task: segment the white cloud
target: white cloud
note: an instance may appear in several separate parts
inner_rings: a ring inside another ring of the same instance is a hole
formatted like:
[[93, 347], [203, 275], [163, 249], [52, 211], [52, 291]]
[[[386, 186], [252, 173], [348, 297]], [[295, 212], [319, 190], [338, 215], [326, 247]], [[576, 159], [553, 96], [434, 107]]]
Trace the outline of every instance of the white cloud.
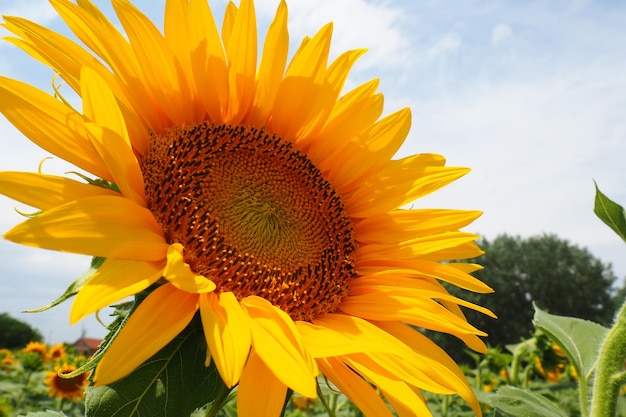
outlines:
[[[334, 25], [333, 43], [331, 49], [333, 55], [352, 49], [367, 48], [369, 52], [359, 61], [359, 68], [364, 69], [374, 66], [381, 68], [404, 68], [410, 63], [411, 45], [402, 29], [404, 13], [400, 5], [386, 1], [356, 0], [302, 0], [289, 3], [289, 19], [290, 41], [295, 48], [304, 36], [312, 36], [325, 24], [332, 21]], [[256, 2], [257, 11], [260, 17], [269, 20], [274, 16], [278, 2], [274, 0], [260, 0]]]
[[[440, 96], [429, 101], [413, 103], [414, 127], [408, 144], [403, 150], [404, 154], [419, 152], [438, 152], [447, 157], [451, 165], [470, 166], [473, 172], [453, 185], [419, 202], [419, 205], [482, 209], [484, 214], [471, 228], [492, 238], [501, 232], [526, 236], [544, 233], [553, 233], [599, 253], [616, 253], [608, 247], [622, 244], [592, 213], [594, 192], [592, 179], [598, 180], [601, 188], [618, 201], [626, 203], [625, 174], [620, 168], [626, 155], [626, 121], [620, 117], [626, 107], [626, 76], [609, 69], [596, 68], [591, 70], [573, 70], [555, 77], [540, 77], [524, 83], [510, 81], [478, 85], [451, 96]], [[604, 262], [613, 261], [618, 274], [626, 272], [626, 259], [620, 257], [607, 259], [603, 257]]]
[[510, 38], [513, 35], [512, 28], [508, 25], [500, 23], [495, 26], [492, 31], [491, 41], [492, 45], [496, 45], [500, 44]]
[[428, 48], [427, 53], [428, 58], [436, 58], [444, 54], [458, 50], [462, 44], [462, 40], [457, 34], [453, 33], [448, 33], [442, 38], [437, 41], [432, 47]]

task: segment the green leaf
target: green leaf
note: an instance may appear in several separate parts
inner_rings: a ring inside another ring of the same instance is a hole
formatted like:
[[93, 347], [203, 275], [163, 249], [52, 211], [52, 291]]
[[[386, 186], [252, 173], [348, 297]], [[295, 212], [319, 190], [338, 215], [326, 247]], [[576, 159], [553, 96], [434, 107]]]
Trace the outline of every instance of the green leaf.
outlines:
[[623, 207], [609, 199], [607, 196], [602, 193], [594, 182], [596, 190], [594, 209], [594, 213], [607, 225], [625, 241], [626, 241], [626, 213]]
[[87, 388], [86, 407], [86, 417], [114, 417], [146, 416], [155, 417], [178, 416], [187, 417], [196, 409], [214, 400], [227, 389], [224, 385], [213, 363], [209, 367], [205, 367], [206, 351], [206, 344], [200, 320], [197, 316], [185, 330], [160, 351], [125, 378], [108, 386], [94, 387]]
[[89, 270], [82, 275], [71, 284], [61, 296], [47, 305], [42, 307], [24, 311], [30, 313], [41, 312], [49, 309], [63, 302], [77, 294], [78, 292], [89, 278], [93, 275], [102, 264], [106, 258], [93, 257]]
[[519, 417], [568, 417], [566, 413], [555, 405], [549, 400], [541, 395], [512, 386], [503, 386], [494, 394], [488, 397], [488, 404], [498, 410], [504, 412], [512, 416]]
[[608, 333], [608, 329], [596, 323], [577, 318], [560, 316], [549, 314], [541, 310], [535, 305], [535, 314], [533, 322], [535, 326], [549, 336], [566, 354], [576, 369], [579, 378], [588, 377], [593, 369], [597, 358], [599, 348]]

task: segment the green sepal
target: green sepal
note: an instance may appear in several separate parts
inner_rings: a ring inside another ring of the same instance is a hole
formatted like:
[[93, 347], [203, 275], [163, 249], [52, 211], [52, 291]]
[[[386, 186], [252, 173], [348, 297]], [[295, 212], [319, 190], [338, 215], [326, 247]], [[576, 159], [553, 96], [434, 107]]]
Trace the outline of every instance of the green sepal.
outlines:
[[546, 313], [535, 306], [535, 314], [533, 322], [537, 329], [542, 331], [559, 346], [568, 357], [575, 368], [579, 378], [584, 378], [588, 379], [595, 366], [599, 349], [609, 330], [606, 328], [596, 323], [578, 318], [559, 316]]
[[498, 410], [512, 417], [568, 417], [566, 413], [560, 409], [548, 399], [536, 393], [512, 386], [502, 386], [497, 392], [486, 397], [488, 404]]
[[112, 315], [116, 317], [115, 318], [108, 327], [109, 332], [105, 336], [97, 350], [91, 358], [86, 363], [69, 373], [61, 375], [61, 377], [69, 379], [89, 371], [95, 368], [117, 335], [122, 329], [135, 305], [134, 301], [131, 302], [121, 303], [112, 307], [116, 308]]
[[45, 311], [60, 304], [70, 298], [76, 295], [90, 277], [95, 273], [105, 260], [105, 258], [97, 257], [93, 257], [91, 263], [89, 270], [82, 275], [69, 286], [62, 295], [50, 303], [42, 307], [34, 309], [26, 310], [27, 313], [33, 313]]
[[599, 190], [598, 186], [594, 182], [596, 193], [594, 207], [594, 213], [607, 225], [625, 241], [626, 241], [626, 214], [623, 207], [611, 200]]
[[71, 171], [67, 174], [73, 174], [79, 177], [84, 180], [91, 185], [92, 185], [112, 190], [117, 192], [121, 192], [117, 184], [101, 179], [94, 179], [90, 178], [85, 175], [75, 171]]
[[205, 366], [206, 354], [206, 344], [200, 319], [197, 315], [188, 326], [167, 345], [128, 376], [107, 386], [89, 387], [86, 392], [86, 417], [118, 417], [145, 416], [157, 417], [176, 416], [188, 416], [195, 410], [220, 398], [225, 398], [228, 391], [221, 379], [213, 363], [209, 367]]

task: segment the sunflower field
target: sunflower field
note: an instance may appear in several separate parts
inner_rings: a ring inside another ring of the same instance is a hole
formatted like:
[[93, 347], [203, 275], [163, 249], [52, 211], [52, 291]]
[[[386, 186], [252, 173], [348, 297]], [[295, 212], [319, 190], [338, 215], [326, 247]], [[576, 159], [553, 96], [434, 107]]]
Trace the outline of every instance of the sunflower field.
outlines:
[[[547, 402], [541, 406], [553, 405], [567, 416], [581, 416], [578, 394], [578, 376], [574, 367], [560, 347], [541, 331], [537, 331], [533, 337], [518, 344], [504, 347], [490, 348], [486, 355], [471, 354], [476, 361], [472, 364], [461, 364], [461, 368], [482, 403], [483, 415], [495, 417], [518, 417], [506, 411], [524, 405], [524, 398], [519, 396], [520, 391], [539, 394]], [[0, 417], [26, 416], [31, 417], [81, 417], [85, 415], [85, 391], [87, 387], [87, 373], [69, 379], [62, 376], [84, 365], [88, 358], [76, 353], [73, 347], [64, 344], [48, 345], [38, 342], [31, 342], [21, 350], [0, 349]], [[314, 417], [331, 415], [337, 417], [358, 417], [364, 415], [353, 403], [324, 379], [320, 381], [322, 395], [313, 400], [294, 393], [285, 405], [283, 417]], [[474, 415], [470, 407], [459, 397], [444, 395], [428, 394], [424, 396], [433, 417], [461, 417]], [[224, 417], [237, 417], [236, 401], [233, 394], [217, 415]], [[626, 416], [626, 389], [618, 397], [617, 417]], [[196, 409], [190, 417], [204, 417], [207, 413], [209, 406]], [[495, 396], [495, 391], [504, 392], [509, 394]]]
[[84, 415], [84, 390], [87, 385], [87, 374], [81, 374], [70, 378], [62, 376], [68, 374], [77, 369], [86, 362], [86, 357], [77, 353], [72, 347], [62, 343], [53, 345], [37, 342], [30, 342], [22, 349], [15, 351], [0, 347], [0, 417], [23, 415], [32, 411], [47, 410], [56, 410], [69, 417], [75, 417]]

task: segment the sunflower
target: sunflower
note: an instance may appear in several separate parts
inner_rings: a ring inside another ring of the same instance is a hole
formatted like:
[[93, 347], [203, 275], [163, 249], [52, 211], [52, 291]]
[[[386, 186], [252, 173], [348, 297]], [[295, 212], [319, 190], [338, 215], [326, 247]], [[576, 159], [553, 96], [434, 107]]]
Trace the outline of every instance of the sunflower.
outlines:
[[14, 357], [12, 351], [6, 348], [0, 348], [0, 360], [3, 359], [13, 359]]
[[488, 310], [448, 294], [442, 281], [478, 293], [492, 290], [469, 274], [480, 266], [446, 261], [474, 257], [482, 253], [474, 242], [477, 236], [460, 230], [480, 215], [477, 211], [401, 208], [467, 174], [467, 168], [446, 167], [444, 157], [427, 153], [392, 160], [408, 133], [412, 118], [407, 108], [382, 116], [383, 99], [376, 79], [343, 93], [348, 72], [364, 50], [347, 51], [329, 62], [332, 23], [303, 40], [290, 59], [286, 3], [281, 0], [259, 55], [254, 1], [228, 4], [220, 30], [206, 0], [167, 0], [163, 33], [128, 0], [112, 0], [125, 36], [88, 0], [50, 0], [53, 6], [79, 40], [90, 50], [49, 29], [17, 17], [5, 17], [4, 27], [16, 35], [8, 40], [52, 68], [82, 99], [82, 111], [25, 83], [0, 77], [0, 112], [34, 143], [92, 175], [89, 180], [36, 173], [1, 172], [0, 192], [42, 211], [4, 234], [7, 239], [26, 245], [107, 258], [80, 290], [69, 313], [72, 324], [109, 304], [156, 286], [138, 306], [95, 369], [94, 384], [105, 385], [125, 377], [179, 334], [199, 311], [207, 346], [207, 363], [212, 360], [227, 387], [238, 386], [238, 415], [279, 415], [288, 389], [308, 398], [316, 397], [316, 377], [321, 373], [369, 416], [391, 415], [387, 402], [401, 415], [430, 415], [420, 391], [461, 395], [478, 415], [481, 407], [460, 369], [449, 356], [419, 331], [418, 327], [455, 335], [474, 350], [485, 351], [482, 332], [468, 324], [460, 306], [491, 314]]
[[27, 345], [20, 351], [23, 353], [33, 353], [38, 354], [41, 358], [43, 362], [46, 362], [49, 358], [47, 344], [35, 341], [32, 341], [27, 343]]
[[7, 356], [0, 359], [0, 370], [7, 372], [8, 372], [14, 369], [16, 363], [14, 358], [11, 356], [12, 357]]
[[63, 376], [64, 374], [68, 374], [76, 370], [75, 365], [64, 364], [63, 365], [57, 366], [54, 371], [46, 371], [45, 373], [47, 377], [44, 382], [49, 392], [50, 397], [67, 399], [73, 402], [78, 401], [82, 396], [87, 383], [87, 374], [85, 373], [69, 378]]
[[54, 345], [49, 348], [48, 353], [49, 358], [55, 363], [57, 363], [66, 359], [67, 355], [65, 346], [62, 342], [58, 344]]

